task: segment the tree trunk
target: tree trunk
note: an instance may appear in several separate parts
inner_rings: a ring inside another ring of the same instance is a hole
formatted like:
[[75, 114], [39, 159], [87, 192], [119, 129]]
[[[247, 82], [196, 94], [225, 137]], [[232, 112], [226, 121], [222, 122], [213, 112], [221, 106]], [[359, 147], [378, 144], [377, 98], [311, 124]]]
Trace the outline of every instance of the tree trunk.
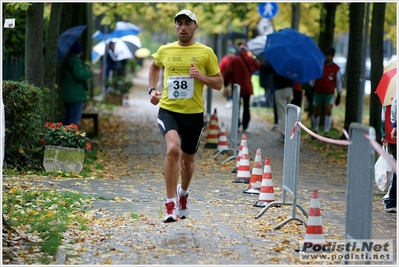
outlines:
[[45, 44], [46, 49], [44, 57], [44, 85], [49, 88], [50, 92], [50, 103], [43, 103], [46, 105], [50, 105], [50, 118], [46, 119], [54, 122], [54, 115], [55, 95], [56, 71], [55, 67], [57, 63], [57, 41], [59, 34], [59, 29], [61, 18], [62, 7], [63, 3], [52, 3], [51, 8], [51, 14], [49, 23], [48, 36]]
[[321, 8], [320, 25], [320, 29], [319, 46], [320, 48], [323, 52], [328, 48], [333, 46], [334, 35], [335, 21], [335, 17], [336, 9], [339, 3], [324, 3], [322, 9]]
[[291, 28], [296, 29], [294, 30], [299, 30], [300, 11], [300, 3], [293, 3], [291, 4], [292, 10], [292, 15]]
[[385, 17], [386, 3], [373, 3], [372, 20], [370, 38], [370, 56], [371, 64], [370, 79], [371, 83], [370, 104], [370, 112], [369, 125], [375, 128], [376, 132], [376, 139], [377, 141], [381, 140], [381, 133], [380, 129], [381, 125], [381, 109], [382, 105], [377, 95], [374, 93], [383, 74], [383, 65], [384, 49], [383, 45], [384, 33], [384, 23]]
[[25, 56], [25, 77], [28, 83], [32, 84], [40, 88], [43, 88], [44, 79], [43, 70], [43, 21], [44, 3], [36, 3], [31, 5], [28, 9], [26, 13], [26, 25]]
[[[348, 52], [347, 67], [346, 66], [347, 78], [347, 84], [346, 107], [344, 129], [348, 131], [351, 123], [356, 122], [361, 123], [361, 121], [358, 121], [358, 109], [359, 103], [358, 99], [359, 95], [361, 74], [361, 68], [359, 67], [361, 64], [362, 50], [360, 49], [362, 46], [363, 27], [364, 9], [364, 3], [350, 3], [350, 24]], [[361, 90], [365, 90], [362, 87]]]
[[[321, 10], [320, 21], [320, 26], [319, 47], [324, 54], [327, 48], [333, 47], [335, 20], [336, 6], [337, 8], [338, 3], [324, 3]], [[325, 113], [325, 105], [322, 105], [321, 108], [320, 121], [320, 125], [324, 125]], [[313, 105], [312, 103], [309, 104]]]

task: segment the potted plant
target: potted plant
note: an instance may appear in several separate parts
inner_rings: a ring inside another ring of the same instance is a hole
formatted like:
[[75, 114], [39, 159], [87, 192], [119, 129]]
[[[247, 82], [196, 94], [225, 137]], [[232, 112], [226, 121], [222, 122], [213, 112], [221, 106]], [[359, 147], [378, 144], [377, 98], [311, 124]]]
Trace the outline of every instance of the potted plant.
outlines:
[[40, 141], [45, 147], [44, 151], [43, 166], [46, 171], [71, 171], [79, 174], [82, 171], [84, 163], [85, 150], [91, 148], [91, 146], [88, 142], [89, 139], [84, 132], [79, 131], [78, 126], [73, 124], [67, 125], [63, 125], [61, 122], [55, 123], [46, 122], [44, 130]]
[[105, 81], [105, 84], [109, 87], [109, 91], [106, 95], [106, 102], [118, 105], [122, 105], [123, 97], [127, 94], [128, 94], [130, 90], [133, 86], [133, 82], [125, 76], [123, 75], [114, 75], [111, 80], [107, 81]]

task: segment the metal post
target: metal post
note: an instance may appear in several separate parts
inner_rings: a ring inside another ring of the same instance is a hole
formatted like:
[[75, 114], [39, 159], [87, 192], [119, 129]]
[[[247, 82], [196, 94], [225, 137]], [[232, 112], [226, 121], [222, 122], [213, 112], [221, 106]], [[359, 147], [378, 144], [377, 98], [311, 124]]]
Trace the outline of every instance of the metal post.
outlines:
[[[233, 151], [233, 156], [229, 157], [221, 163], [223, 164], [231, 160], [239, 158], [238, 157], [238, 152], [239, 148], [237, 144], [238, 121], [239, 116], [240, 94], [240, 85], [238, 84], [233, 84], [232, 96], [233, 96], [232, 116], [231, 123], [231, 131], [230, 135], [231, 139], [231, 143], [232, 145], [230, 150], [229, 148], [229, 151]], [[213, 157], [217, 157], [218, 154], [217, 154]]]
[[208, 122], [210, 119], [212, 115], [212, 97], [213, 89], [209, 87], [207, 87], [207, 105], [206, 112], [207, 118], [206, 122]]
[[375, 140], [375, 129], [371, 127], [366, 126], [356, 123], [352, 123], [349, 130], [350, 142], [348, 148], [348, 166], [347, 179], [346, 202], [346, 215], [345, 238], [346, 241], [355, 241], [359, 239], [371, 239], [372, 229], [372, 218], [374, 169], [375, 151], [370, 142], [364, 135], [366, 134], [371, 138]]
[[107, 73], [106, 75], [107, 67], [107, 50], [106, 38], [108, 31], [108, 25], [104, 25], [104, 39], [103, 39], [105, 47], [103, 48], [105, 49], [103, 57], [103, 71], [102, 75], [103, 85], [102, 83], [103, 89], [103, 97], [105, 100], [106, 93], [105, 80]]

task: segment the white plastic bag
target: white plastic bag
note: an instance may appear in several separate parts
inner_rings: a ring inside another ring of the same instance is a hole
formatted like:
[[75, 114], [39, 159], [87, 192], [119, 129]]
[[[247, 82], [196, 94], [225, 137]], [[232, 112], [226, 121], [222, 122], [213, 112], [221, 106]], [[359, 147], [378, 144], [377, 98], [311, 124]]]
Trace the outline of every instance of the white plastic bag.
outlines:
[[[391, 184], [393, 175], [393, 169], [387, 161], [380, 155], [376, 162], [374, 166], [375, 174], [375, 181], [377, 186], [379, 190], [384, 191], [388, 189]], [[387, 153], [388, 153], [387, 148], [387, 146], [382, 146], [383, 150]]]

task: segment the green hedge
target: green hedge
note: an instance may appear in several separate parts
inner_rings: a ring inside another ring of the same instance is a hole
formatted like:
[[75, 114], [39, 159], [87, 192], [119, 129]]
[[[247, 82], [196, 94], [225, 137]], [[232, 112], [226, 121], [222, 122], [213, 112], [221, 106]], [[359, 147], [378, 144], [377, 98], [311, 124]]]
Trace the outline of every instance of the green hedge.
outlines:
[[43, 109], [43, 93], [41, 89], [25, 82], [3, 81], [3, 100], [5, 107], [5, 121], [6, 125], [5, 146], [5, 159], [4, 157], [5, 168], [30, 169], [42, 169], [43, 146], [40, 143], [40, 135], [42, 132], [44, 124], [43, 119], [44, 110]]

